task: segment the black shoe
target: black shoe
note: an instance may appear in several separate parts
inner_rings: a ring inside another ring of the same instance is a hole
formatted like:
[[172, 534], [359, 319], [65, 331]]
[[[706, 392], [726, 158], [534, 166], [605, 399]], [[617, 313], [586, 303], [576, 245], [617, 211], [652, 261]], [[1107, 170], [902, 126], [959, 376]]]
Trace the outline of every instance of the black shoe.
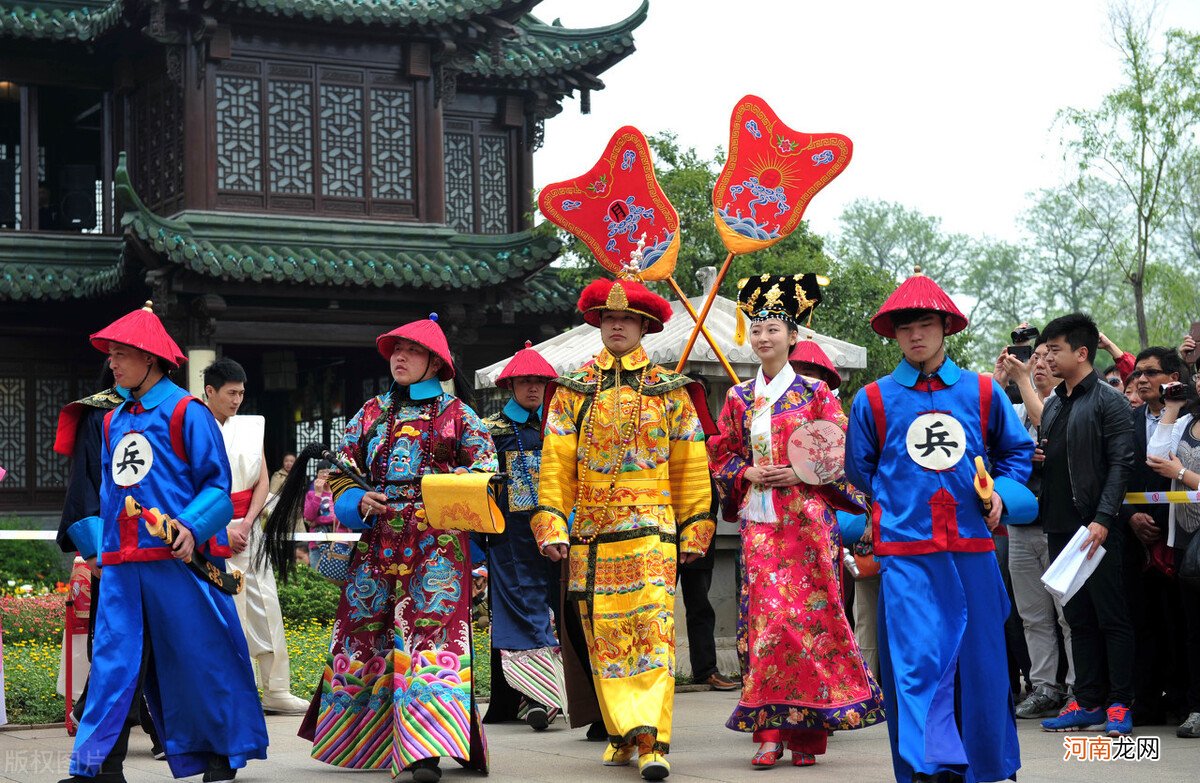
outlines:
[[587, 731], [586, 740], [594, 742], [608, 741], [609, 737], [606, 726], [602, 720], [591, 723]]
[[230, 767], [228, 757], [213, 755], [210, 759], [207, 770], [204, 774], [203, 779], [203, 783], [232, 783], [236, 776], [236, 770]]
[[67, 778], [62, 779], [57, 783], [127, 783], [122, 771], [116, 772], [100, 772], [96, 776], [92, 777], [73, 775]]
[[544, 707], [536, 706], [530, 709], [526, 715], [525, 720], [528, 726], [537, 731], [545, 730], [549, 724], [548, 712]]
[[437, 758], [427, 758], [416, 762], [407, 768], [412, 774], [412, 780], [416, 783], [438, 783], [442, 775]]

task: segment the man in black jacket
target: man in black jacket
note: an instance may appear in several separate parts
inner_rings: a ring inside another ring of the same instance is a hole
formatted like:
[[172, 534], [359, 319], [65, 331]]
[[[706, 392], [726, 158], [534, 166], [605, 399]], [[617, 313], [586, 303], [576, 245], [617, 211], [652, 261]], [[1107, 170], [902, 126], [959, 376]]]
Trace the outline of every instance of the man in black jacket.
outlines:
[[1042, 333], [1048, 349], [1047, 362], [1053, 374], [1062, 380], [1046, 404], [1039, 433], [1045, 458], [1040, 508], [1052, 558], [1058, 556], [1081, 526], [1088, 530], [1084, 546], [1090, 559], [1102, 545], [1107, 552], [1083, 587], [1063, 608], [1072, 633], [1072, 653], [1075, 671], [1074, 697], [1058, 716], [1041, 723], [1047, 731], [1105, 730], [1110, 737], [1128, 734], [1132, 726], [1129, 710], [1133, 695], [1134, 636], [1122, 583], [1122, 561], [1127, 528], [1120, 518], [1121, 505], [1132, 466], [1132, 422], [1127, 400], [1098, 376], [1093, 366], [1100, 332], [1091, 318], [1078, 312], [1051, 321]]

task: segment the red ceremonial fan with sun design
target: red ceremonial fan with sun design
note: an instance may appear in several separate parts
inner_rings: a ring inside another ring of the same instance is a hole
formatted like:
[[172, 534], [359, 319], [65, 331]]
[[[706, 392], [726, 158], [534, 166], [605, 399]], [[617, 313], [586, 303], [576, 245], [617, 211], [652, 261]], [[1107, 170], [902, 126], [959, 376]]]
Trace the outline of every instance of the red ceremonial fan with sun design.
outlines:
[[[542, 189], [538, 201], [539, 209], [545, 217], [583, 241], [603, 268], [617, 276], [635, 276], [648, 281], [664, 280], [673, 273], [680, 244], [678, 216], [656, 179], [648, 145], [642, 133], [631, 125], [616, 130], [599, 161], [586, 173], [573, 179], [551, 184]], [[637, 262], [635, 267], [630, 264], [631, 258]]]
[[767, 247], [783, 239], [798, 226], [804, 211], [813, 196], [845, 169], [852, 155], [852, 142], [847, 136], [834, 133], [809, 134], [796, 131], [783, 124], [772, 109], [760, 97], [749, 95], [738, 101], [732, 112], [728, 158], [713, 191], [714, 219], [721, 239], [732, 254], [744, 254]]

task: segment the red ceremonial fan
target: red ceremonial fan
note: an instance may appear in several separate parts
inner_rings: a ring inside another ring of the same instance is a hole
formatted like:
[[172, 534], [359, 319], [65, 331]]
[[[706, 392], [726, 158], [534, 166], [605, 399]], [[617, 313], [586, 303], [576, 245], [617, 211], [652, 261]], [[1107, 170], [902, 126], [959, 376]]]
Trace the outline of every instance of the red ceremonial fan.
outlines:
[[[648, 145], [642, 133], [631, 125], [617, 130], [599, 161], [586, 173], [571, 180], [550, 184], [541, 191], [538, 201], [540, 211], [552, 222], [568, 231], [585, 243], [602, 267], [614, 275], [635, 276], [647, 281], [665, 280], [673, 273], [680, 244], [678, 216], [656, 179]], [[641, 257], [635, 266], [630, 266], [630, 258], [641, 248]]]
[[843, 171], [852, 156], [852, 142], [848, 137], [835, 133], [802, 133], [784, 125], [772, 109], [760, 97], [748, 95], [738, 102], [732, 113], [728, 158], [713, 191], [714, 217], [718, 232], [730, 253], [743, 254], [767, 247], [783, 239], [799, 225], [803, 212], [814, 195]]
[[804, 483], [812, 485], [828, 484], [844, 476], [845, 432], [835, 423], [824, 419], [801, 423], [788, 438], [787, 451], [789, 464]]
[[699, 325], [686, 344], [676, 369], [681, 372], [689, 357], [695, 341], [735, 255], [748, 253], [771, 246], [788, 236], [799, 224], [805, 209], [815, 194], [842, 172], [850, 161], [853, 145], [848, 137], [835, 133], [807, 133], [796, 131], [785, 125], [763, 99], [749, 94], [736, 104], [731, 115], [728, 157], [713, 190], [714, 221], [719, 235], [729, 252], [718, 273], [717, 280], [698, 318]]

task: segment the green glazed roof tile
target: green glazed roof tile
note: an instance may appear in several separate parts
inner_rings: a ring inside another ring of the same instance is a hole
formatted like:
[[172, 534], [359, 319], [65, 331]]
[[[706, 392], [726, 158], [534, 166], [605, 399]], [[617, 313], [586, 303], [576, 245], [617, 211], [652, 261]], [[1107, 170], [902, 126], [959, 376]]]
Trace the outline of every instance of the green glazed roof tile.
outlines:
[[411, 27], [434, 26], [466, 21], [476, 17], [518, 8], [524, 4], [522, 0], [222, 0], [221, 6], [232, 9], [243, 9], [273, 16], [299, 18], [329, 22], [372, 24], [393, 27]]
[[0, 301], [59, 301], [87, 296], [98, 296], [118, 290], [125, 282], [126, 266], [122, 253], [123, 244], [120, 237], [93, 235], [61, 235], [6, 232], [0, 235]]
[[554, 269], [546, 268], [526, 281], [524, 285], [524, 294], [515, 300], [515, 311], [524, 314], [549, 314], [569, 312], [573, 311], [579, 298], [580, 289], [568, 286], [561, 281]]
[[565, 28], [556, 22], [548, 25], [528, 14], [517, 23], [518, 36], [502, 41], [499, 58], [486, 50], [478, 52], [466, 73], [480, 78], [499, 79], [555, 75], [578, 70], [590, 66], [600, 66], [594, 70], [604, 70], [634, 51], [633, 31], [645, 21], [649, 7], [649, 0], [643, 0], [642, 5], [627, 18], [609, 26], [585, 29]]
[[0, 37], [46, 40], [72, 40], [91, 41], [118, 23], [124, 10], [125, 0], [0, 0]]
[[[186, 212], [171, 220], [149, 212], [131, 186], [122, 156], [115, 178], [117, 196], [127, 208], [122, 222], [127, 231], [172, 262], [195, 273], [224, 280], [347, 286], [427, 287], [439, 290], [474, 290], [507, 283], [516, 285], [547, 265], [561, 252], [561, 242], [552, 236], [536, 236], [529, 232], [501, 235], [467, 235], [439, 226], [398, 224], [387, 222], [330, 220], [273, 215], [196, 212]], [[283, 264], [279, 259], [295, 259]]]

